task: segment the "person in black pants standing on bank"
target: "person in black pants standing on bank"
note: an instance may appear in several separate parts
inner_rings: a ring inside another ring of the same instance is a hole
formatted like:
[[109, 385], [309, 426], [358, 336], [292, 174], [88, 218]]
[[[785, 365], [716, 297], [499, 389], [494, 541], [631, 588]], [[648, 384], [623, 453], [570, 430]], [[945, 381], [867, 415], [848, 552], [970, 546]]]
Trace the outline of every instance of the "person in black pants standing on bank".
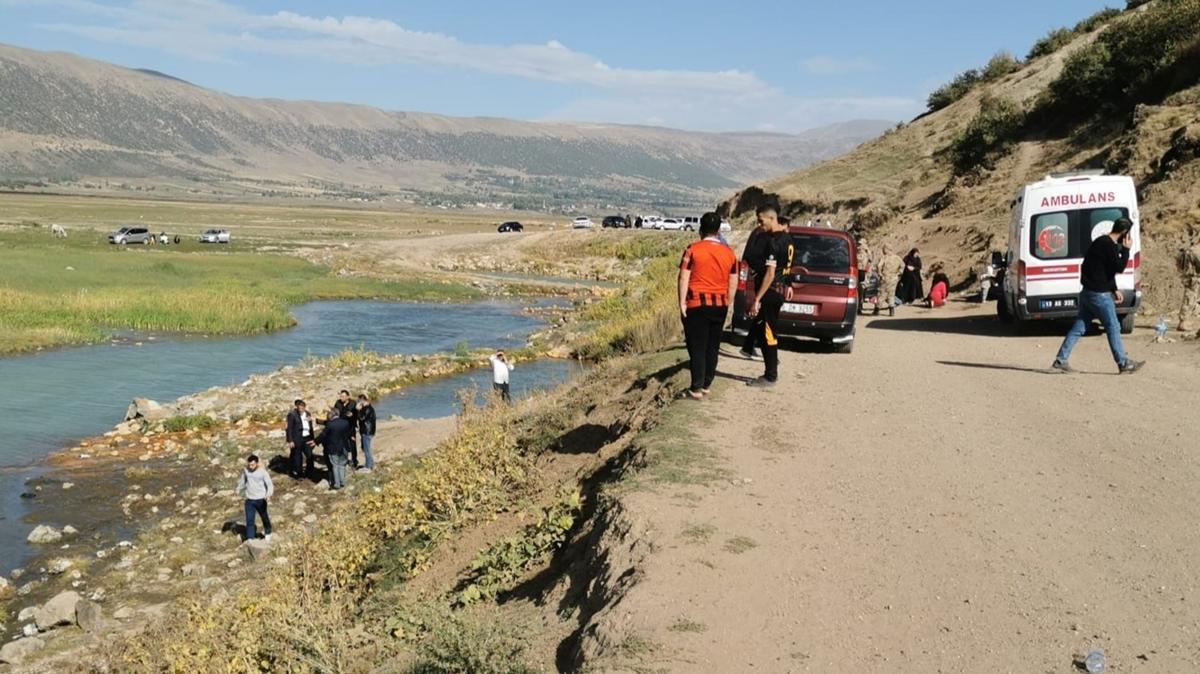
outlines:
[[716, 213], [709, 212], [701, 218], [699, 232], [700, 240], [690, 245], [685, 252], [681, 261], [678, 279], [679, 306], [684, 328], [691, 369], [691, 384], [686, 396], [698, 400], [708, 393], [715, 377], [722, 332], [732, 296], [736, 293], [738, 265], [735, 255], [719, 238], [721, 219]]
[[776, 206], [762, 205], [756, 211], [761, 234], [754, 238], [752, 247], [746, 253], [746, 258], [753, 270], [756, 283], [755, 296], [747, 311], [753, 321], [752, 331], [761, 350], [765, 368], [763, 376], [748, 382], [751, 387], [774, 387], [778, 379], [778, 318], [784, 299], [781, 291], [782, 283], [791, 270], [794, 254], [794, 247], [786, 226], [781, 223]]
[[315, 440], [314, 421], [312, 416], [307, 410], [305, 401], [297, 398], [294, 402], [294, 408], [287, 414], [285, 436], [290, 455], [290, 474], [293, 479], [300, 479], [313, 474], [313, 450], [315, 446]]

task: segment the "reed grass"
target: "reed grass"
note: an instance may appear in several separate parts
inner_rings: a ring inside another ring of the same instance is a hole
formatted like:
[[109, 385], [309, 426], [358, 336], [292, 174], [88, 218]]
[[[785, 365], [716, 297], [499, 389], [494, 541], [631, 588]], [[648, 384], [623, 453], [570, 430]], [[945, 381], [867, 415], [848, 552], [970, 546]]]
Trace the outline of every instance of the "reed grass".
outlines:
[[287, 310], [289, 305], [316, 299], [381, 298], [419, 300], [462, 300], [477, 296], [478, 292], [463, 286], [422, 280], [390, 281], [331, 275], [328, 269], [294, 257], [260, 253], [186, 252], [158, 249], [116, 247], [82, 236], [65, 241], [49, 239], [45, 234], [0, 231], [0, 354], [98, 340], [113, 330], [160, 331], [213, 334], [248, 334], [282, 329], [295, 323]]

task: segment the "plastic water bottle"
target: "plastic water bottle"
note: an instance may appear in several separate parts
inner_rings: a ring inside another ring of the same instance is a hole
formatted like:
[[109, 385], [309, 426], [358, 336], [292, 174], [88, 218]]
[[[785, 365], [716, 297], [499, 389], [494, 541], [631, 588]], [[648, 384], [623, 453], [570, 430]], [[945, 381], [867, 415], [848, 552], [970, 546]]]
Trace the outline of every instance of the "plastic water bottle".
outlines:
[[1154, 326], [1155, 332], [1155, 337], [1156, 341], [1164, 341], [1167, 332], [1169, 328], [1167, 321], [1164, 315], [1160, 315], [1158, 321]]
[[1106, 665], [1104, 652], [1100, 649], [1092, 649], [1084, 660], [1085, 670], [1091, 674], [1098, 674], [1106, 671]]

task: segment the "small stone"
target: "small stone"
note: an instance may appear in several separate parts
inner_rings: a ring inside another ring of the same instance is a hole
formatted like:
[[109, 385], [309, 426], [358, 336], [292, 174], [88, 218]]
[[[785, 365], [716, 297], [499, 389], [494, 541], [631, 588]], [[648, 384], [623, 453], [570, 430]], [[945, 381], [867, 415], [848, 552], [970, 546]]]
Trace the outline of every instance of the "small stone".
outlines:
[[74, 623], [76, 605], [81, 599], [80, 595], [72, 590], [58, 594], [35, 612], [34, 619], [39, 631], [46, 631], [58, 626]]
[[58, 558], [51, 561], [48, 565], [47, 569], [50, 574], [57, 575], [66, 572], [73, 564], [71, 560], [66, 558]]
[[183, 566], [181, 570], [182, 575], [186, 577], [198, 576], [202, 576], [206, 574], [206, 569], [204, 565], [197, 563], [190, 563]]
[[19, 622], [27, 622], [33, 619], [37, 606], [28, 606], [20, 610], [17, 617]]
[[0, 601], [10, 598], [14, 593], [11, 583], [7, 578], [0, 577]]
[[134, 611], [130, 608], [126, 606], [123, 606], [114, 611], [113, 618], [122, 621], [130, 619], [134, 616]]
[[0, 663], [4, 663], [18, 665], [22, 664], [26, 659], [37, 651], [44, 647], [44, 641], [36, 637], [28, 636], [9, 643], [0, 648]]
[[313, 514], [308, 514], [302, 520], [304, 523], [311, 524], [315, 523], [318, 520], [317, 515]]
[[62, 528], [61, 533], [65, 536], [73, 536], [78, 534], [78, 530], [74, 527], [70, 525], [67, 525]]
[[272, 545], [264, 540], [256, 539], [248, 540], [243, 544], [251, 560], [256, 561], [266, 556], [269, 552]]
[[79, 601], [76, 605], [75, 614], [76, 622], [80, 628], [89, 633], [96, 633], [101, 629], [103, 621], [103, 614], [101, 606], [95, 602], [84, 599]]
[[35, 624], [31, 623], [28, 623], [22, 626], [22, 634], [27, 637], [35, 636], [39, 633], [37, 628]]
[[74, 487], [74, 483], [70, 482], [64, 482], [62, 485], [62, 489], [67, 490], [68, 490]]

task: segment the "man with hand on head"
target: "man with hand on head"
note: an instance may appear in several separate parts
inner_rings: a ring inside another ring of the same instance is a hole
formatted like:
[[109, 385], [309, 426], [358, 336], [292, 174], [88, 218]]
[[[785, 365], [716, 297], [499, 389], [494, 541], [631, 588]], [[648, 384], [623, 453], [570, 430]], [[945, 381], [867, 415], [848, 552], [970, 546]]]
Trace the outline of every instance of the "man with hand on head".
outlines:
[[313, 417], [307, 410], [305, 400], [298, 399], [293, 402], [295, 407], [287, 414], [285, 436], [290, 455], [290, 474], [293, 479], [299, 479], [311, 475], [313, 471], [313, 449], [315, 445], [315, 434]]
[[761, 349], [765, 368], [764, 375], [749, 382], [750, 386], [769, 388], [775, 386], [778, 379], [779, 356], [778, 319], [784, 300], [781, 288], [784, 280], [790, 272], [793, 263], [794, 247], [786, 226], [780, 222], [778, 210], [774, 205], [762, 205], [757, 210], [760, 234], [754, 238], [752, 248], [747, 250], [746, 257], [753, 269], [756, 285], [747, 313], [753, 320], [752, 333]]
[[1082, 290], [1079, 297], [1079, 307], [1076, 320], [1066, 336], [1052, 365], [1052, 370], [1063, 373], [1074, 372], [1068, 361], [1074, 347], [1093, 319], [1098, 319], [1103, 325], [1112, 355], [1118, 367], [1118, 374], [1132, 374], [1143, 366], [1145, 362], [1129, 359], [1125, 353], [1120, 335], [1120, 321], [1116, 310], [1116, 306], [1124, 302], [1124, 294], [1117, 287], [1116, 276], [1124, 271], [1129, 261], [1133, 222], [1128, 218], [1122, 217], [1115, 221], [1109, 234], [1098, 237], [1090, 244], [1081, 267], [1081, 278]]

